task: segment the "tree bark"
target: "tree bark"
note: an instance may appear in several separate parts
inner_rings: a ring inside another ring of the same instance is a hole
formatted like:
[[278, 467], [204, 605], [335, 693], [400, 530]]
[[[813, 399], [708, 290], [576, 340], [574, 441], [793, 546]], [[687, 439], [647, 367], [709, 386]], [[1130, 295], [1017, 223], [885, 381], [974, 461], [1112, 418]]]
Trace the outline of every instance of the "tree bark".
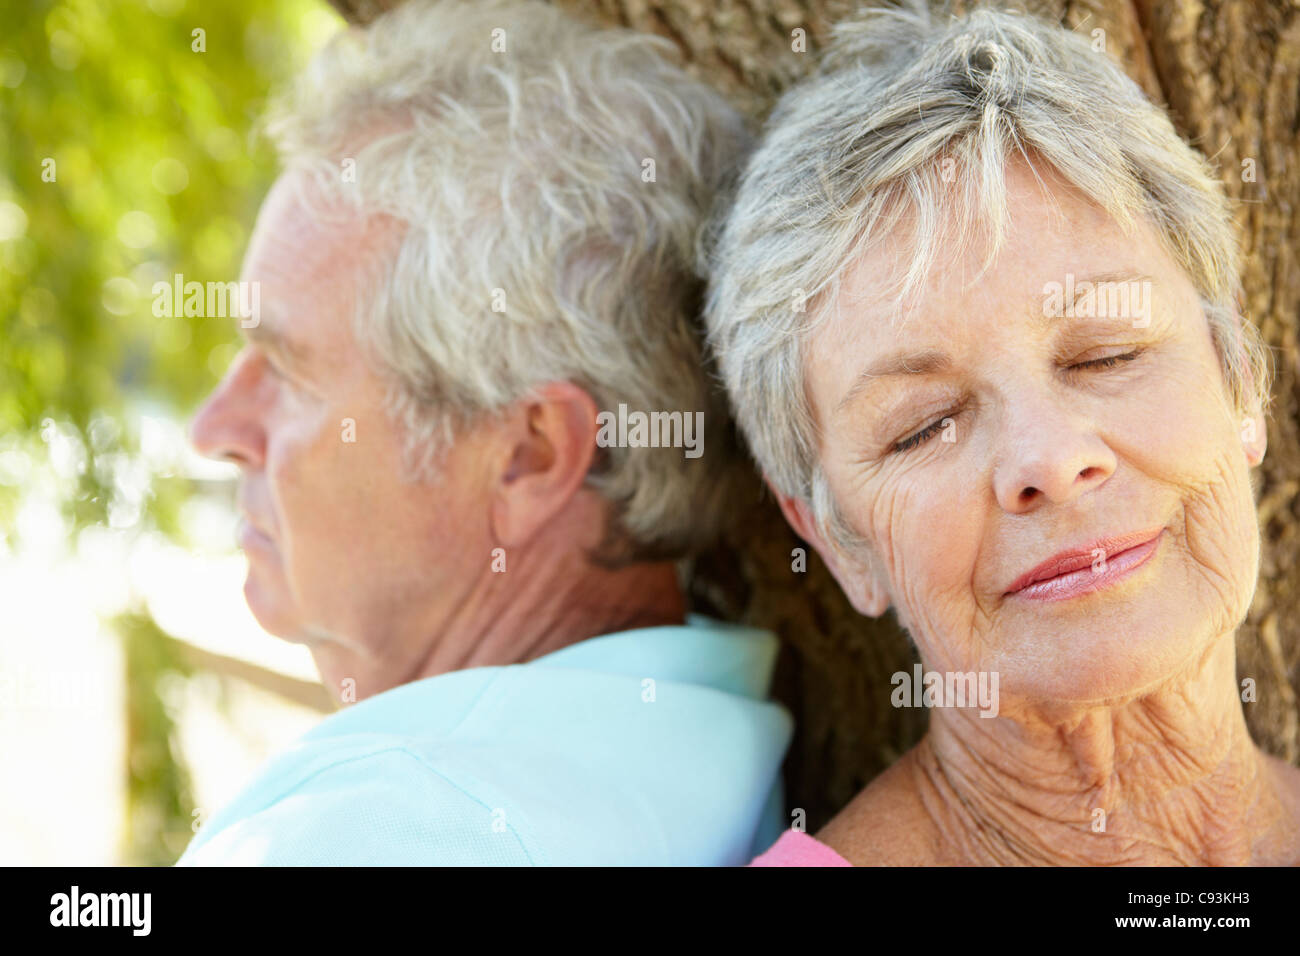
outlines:
[[[1244, 704], [1248, 725], [1261, 747], [1295, 764], [1300, 754], [1297, 690], [1300, 676], [1300, 540], [1300, 435], [1297, 332], [1300, 274], [1295, 257], [1300, 228], [1300, 4], [1278, 0], [1095, 0], [1091, 2], [1040, 1], [1027, 6], [1097, 38], [1154, 100], [1168, 109], [1179, 132], [1217, 164], [1236, 211], [1242, 242], [1246, 317], [1258, 324], [1275, 355], [1274, 413], [1269, 422], [1268, 454], [1256, 477], [1262, 549], [1260, 579], [1253, 606], [1237, 636], [1239, 677], [1254, 679], [1257, 700]], [[891, 675], [917, 660], [910, 641], [891, 616], [877, 622], [857, 616], [815, 554], [793, 535], [755, 478], [741, 519], [723, 546], [694, 563], [691, 597], [696, 607], [770, 628], [784, 640], [774, 694], [791, 708], [798, 729], [785, 767], [788, 803], [805, 811], [812, 832], [925, 733], [925, 710], [890, 707]], [[785, 86], [811, 66], [833, 23], [859, 6], [852, 0], [555, 0], [558, 6], [586, 19], [665, 35], [680, 47], [691, 70], [724, 92], [747, 114], [759, 120]], [[400, 0], [331, 0], [350, 21], [363, 22]], [[807, 572], [792, 571], [792, 551], [807, 549]], [[807, 52], [795, 52], [795, 30], [805, 31]], [[1153, 414], [1178, 415], [1178, 409], [1153, 409]]]

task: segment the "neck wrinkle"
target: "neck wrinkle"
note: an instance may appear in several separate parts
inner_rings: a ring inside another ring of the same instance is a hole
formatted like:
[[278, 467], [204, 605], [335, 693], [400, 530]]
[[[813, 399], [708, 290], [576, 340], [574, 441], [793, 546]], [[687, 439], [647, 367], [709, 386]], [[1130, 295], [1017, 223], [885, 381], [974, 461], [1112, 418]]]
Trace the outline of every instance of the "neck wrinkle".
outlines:
[[561, 550], [519, 549], [507, 555], [507, 572], [484, 571], [475, 586], [437, 629], [440, 635], [430, 641], [429, 650], [406, 681], [473, 667], [525, 663], [585, 639], [636, 627], [684, 624], [686, 606], [671, 562], [637, 564], [610, 570], [593, 565], [575, 549]]
[[[969, 711], [935, 709], [930, 731], [911, 754], [912, 780], [925, 815], [937, 832], [936, 846], [947, 847], [955, 862], [977, 865], [1242, 865], [1295, 857], [1294, 827], [1288, 832], [1277, 779], [1250, 738], [1237, 694], [1234, 636], [1231, 631], [1217, 639], [1189, 669], [1146, 695], [1114, 704], [1065, 707], [1004, 700], [1000, 716], [989, 720]], [[1105, 811], [1104, 832], [1093, 831], [1096, 808]]]

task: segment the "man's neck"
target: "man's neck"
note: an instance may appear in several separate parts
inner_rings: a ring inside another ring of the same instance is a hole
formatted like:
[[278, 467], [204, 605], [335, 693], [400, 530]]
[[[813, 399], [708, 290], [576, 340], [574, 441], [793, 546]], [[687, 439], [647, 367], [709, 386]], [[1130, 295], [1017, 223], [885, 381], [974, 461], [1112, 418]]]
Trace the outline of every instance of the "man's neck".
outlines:
[[1000, 718], [988, 720], [971, 711], [934, 711], [930, 733], [908, 756], [908, 779], [938, 846], [947, 848], [944, 862], [983, 865], [1273, 865], [1296, 862], [1300, 847], [1294, 795], [1249, 737], [1237, 695], [1233, 636], [1227, 633], [1189, 671], [1152, 694], [1119, 705], [1052, 709], [1004, 700]]
[[408, 657], [398, 670], [370, 654], [361, 655], [365, 664], [359, 665], [357, 652], [338, 642], [322, 642], [311, 647], [326, 686], [337, 686], [337, 674], [369, 674], [358, 697], [366, 697], [405, 683], [468, 668], [525, 663], [585, 639], [629, 629], [685, 623], [686, 607], [672, 562], [639, 563], [611, 570], [596, 566], [574, 548], [558, 550], [521, 549], [507, 556], [504, 570], [487, 569], [452, 607], [437, 607], [436, 616], [412, 631], [422, 637], [420, 653]]
[[[476, 610], [450, 621], [446, 633], [456, 634], [456, 640], [436, 642], [413, 679], [470, 667], [524, 663], [591, 637], [634, 628], [684, 623], [685, 603], [671, 563], [636, 564], [613, 570], [598, 567], [573, 552], [550, 561], [545, 574], [537, 567], [522, 568], [512, 579], [508, 572], [495, 575], [490, 588], [495, 593], [476, 605]], [[493, 608], [492, 614], [480, 613], [484, 608]]]

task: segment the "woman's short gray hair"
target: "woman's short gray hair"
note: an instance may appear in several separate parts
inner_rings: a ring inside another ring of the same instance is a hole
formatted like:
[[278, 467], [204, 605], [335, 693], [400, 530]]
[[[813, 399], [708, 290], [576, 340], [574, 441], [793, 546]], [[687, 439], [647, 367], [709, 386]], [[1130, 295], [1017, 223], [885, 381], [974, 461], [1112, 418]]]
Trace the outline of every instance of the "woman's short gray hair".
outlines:
[[307, 171], [311, 190], [347, 200], [347, 208], [391, 217], [404, 227], [400, 248], [369, 275], [356, 325], [357, 341], [391, 383], [390, 407], [409, 440], [408, 464], [413, 478], [432, 478], [457, 430], [501, 410], [547, 382], [568, 381], [587, 389], [601, 411], [705, 413], [710, 439], [708, 453], [687, 459], [684, 448], [602, 446], [588, 481], [613, 504], [605, 558], [612, 562], [683, 556], [710, 543], [720, 516], [721, 475], [735, 459], [725, 398], [705, 372], [699, 314], [704, 288], [695, 260], [696, 241], [717, 187], [752, 142], [744, 121], [719, 94], [683, 71], [672, 43], [660, 37], [584, 24], [540, 2], [427, 2], [412, 0], [363, 28], [341, 32], [315, 57], [295, 89], [273, 108], [266, 125], [287, 167]]
[[1167, 116], [1103, 53], [1060, 24], [1005, 10], [976, 9], [961, 17], [933, 13], [920, 1], [901, 8], [870, 9], [837, 26], [817, 72], [785, 92], [769, 119], [761, 141], [739, 178], [731, 205], [713, 226], [704, 250], [711, 279], [706, 308], [709, 335], [735, 414], [759, 465], [777, 490], [809, 503], [820, 526], [843, 545], [859, 544], [838, 516], [818, 466], [816, 427], [805, 390], [803, 348], [807, 333], [833, 308], [843, 270], [905, 221], [913, 226], [910, 262], [897, 287], [900, 302], [928, 273], [942, 226], [954, 226], [960, 244], [979, 231], [988, 240], [989, 262], [1002, 241], [1007, 216], [1005, 166], [1008, 156], [1036, 154], [1128, 228], [1138, 219], [1151, 223], [1164, 247], [1187, 273], [1200, 296], [1235, 409], [1246, 415], [1269, 407], [1271, 358], [1254, 324], [1240, 321], [1236, 240], [1224, 191], [1203, 159], [1180, 139]]

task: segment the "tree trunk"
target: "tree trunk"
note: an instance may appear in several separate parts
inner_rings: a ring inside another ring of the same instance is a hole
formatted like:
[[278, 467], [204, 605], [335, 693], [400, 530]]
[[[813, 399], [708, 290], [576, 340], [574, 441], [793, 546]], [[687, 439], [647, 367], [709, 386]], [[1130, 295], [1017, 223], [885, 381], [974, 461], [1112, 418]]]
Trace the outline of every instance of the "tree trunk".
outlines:
[[[1029, 6], [1104, 44], [1154, 100], [1167, 106], [1180, 133], [1216, 163], [1235, 206], [1242, 239], [1246, 313], [1275, 350], [1277, 371], [1266, 458], [1258, 474], [1258, 509], [1262, 540], [1260, 583], [1248, 619], [1238, 632], [1238, 676], [1255, 680], [1257, 701], [1243, 705], [1254, 739], [1265, 749], [1295, 764], [1300, 753], [1296, 691], [1300, 668], [1300, 544], [1297, 540], [1300, 480], [1300, 419], [1297, 415], [1297, 338], [1300, 277], [1295, 251], [1300, 227], [1300, 163], [1296, 163], [1300, 108], [1300, 6], [1280, 0], [1097, 0], [1091, 3], [1030, 2]], [[889, 706], [890, 674], [911, 668], [916, 652], [891, 616], [878, 622], [857, 616], [810, 548], [806, 573], [792, 571], [792, 551], [802, 546], [754, 479], [746, 513], [725, 545], [695, 563], [691, 597], [696, 607], [770, 628], [784, 639], [775, 694], [792, 709], [798, 728], [785, 768], [788, 803], [807, 812], [807, 828], [813, 832], [925, 732], [925, 710]], [[810, 67], [832, 24], [858, 6], [853, 0], [555, 0], [557, 5], [581, 17], [668, 36], [681, 48], [693, 71], [728, 95], [746, 114], [759, 119], [789, 82]], [[352, 22], [363, 22], [400, 0], [331, 0]], [[807, 52], [795, 52], [795, 30], [805, 31]]]

